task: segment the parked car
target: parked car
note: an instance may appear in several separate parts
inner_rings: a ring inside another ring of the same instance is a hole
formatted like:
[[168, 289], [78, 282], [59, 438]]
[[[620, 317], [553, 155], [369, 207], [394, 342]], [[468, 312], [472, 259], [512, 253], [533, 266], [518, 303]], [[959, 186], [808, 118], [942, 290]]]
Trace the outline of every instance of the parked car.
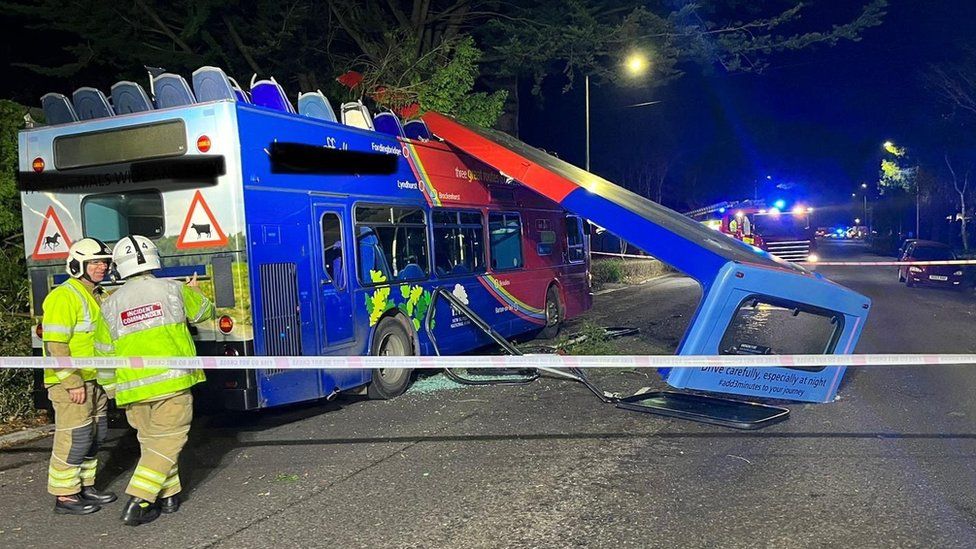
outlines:
[[[900, 266], [898, 270], [898, 282], [905, 282], [908, 287], [912, 287], [916, 285], [926, 285], [963, 290], [963, 267], [956, 265], [913, 265], [909, 266]], [[950, 246], [937, 242], [922, 240], [913, 240], [907, 247], [900, 260], [909, 262], [918, 261], [942, 261], [957, 259]]]
[[899, 260], [904, 256], [908, 249], [910, 245], [918, 240], [914, 238], [911, 238], [904, 240], [896, 254], [896, 256]]

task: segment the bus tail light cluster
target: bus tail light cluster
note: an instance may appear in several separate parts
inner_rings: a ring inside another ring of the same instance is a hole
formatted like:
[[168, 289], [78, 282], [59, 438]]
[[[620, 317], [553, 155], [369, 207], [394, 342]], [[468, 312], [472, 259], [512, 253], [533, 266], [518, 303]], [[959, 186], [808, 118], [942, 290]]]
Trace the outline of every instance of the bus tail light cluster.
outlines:
[[231, 317], [227, 315], [222, 315], [218, 320], [218, 328], [222, 334], [229, 334], [233, 329], [234, 325], [234, 321]]
[[201, 135], [197, 140], [196, 145], [199, 152], [203, 153], [207, 153], [211, 149], [212, 145], [211, 139], [206, 135]]
[[34, 331], [35, 334], [38, 339], [43, 339], [43, 325], [40, 323], [38, 323]]
[[32, 168], [36, 173], [40, 173], [44, 171], [45, 167], [45, 163], [42, 157], [36, 157], [32, 162]]

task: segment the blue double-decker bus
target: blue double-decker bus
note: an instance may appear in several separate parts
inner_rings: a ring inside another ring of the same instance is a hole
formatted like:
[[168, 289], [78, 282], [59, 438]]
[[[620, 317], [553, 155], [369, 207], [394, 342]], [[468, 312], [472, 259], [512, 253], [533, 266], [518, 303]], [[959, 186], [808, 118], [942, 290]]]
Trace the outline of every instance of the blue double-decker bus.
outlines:
[[[20, 184], [33, 313], [39, 320], [41, 303], [50, 289], [64, 280], [64, 259], [72, 241], [89, 236], [111, 243], [130, 233], [153, 238], [163, 257], [162, 277], [202, 276], [202, 288], [217, 304], [217, 321], [196, 327], [195, 337], [200, 354], [282, 356], [456, 354], [480, 348], [492, 340], [449, 300], [462, 303], [505, 338], [537, 332], [553, 334], [563, 320], [580, 314], [591, 306], [588, 253], [583, 220], [480, 161], [431, 137], [421, 122], [404, 125], [390, 112], [372, 116], [359, 101], [343, 105], [338, 116], [322, 93], [301, 94], [297, 110], [274, 79], [254, 83], [246, 92], [218, 68], [206, 67], [193, 74], [192, 83], [175, 73], [156, 76], [150, 94], [134, 82], [113, 85], [111, 98], [95, 88], [83, 88], [70, 97], [50, 93], [42, 99], [48, 125], [25, 130], [19, 136]], [[410, 381], [409, 370], [266, 370], [210, 371], [208, 384], [228, 408], [249, 410], [335, 395], [343, 391], [364, 391], [374, 398], [389, 398], [404, 392]], [[39, 321], [33, 343], [37, 353], [41, 346]], [[436, 300], [438, 290], [451, 298]]]

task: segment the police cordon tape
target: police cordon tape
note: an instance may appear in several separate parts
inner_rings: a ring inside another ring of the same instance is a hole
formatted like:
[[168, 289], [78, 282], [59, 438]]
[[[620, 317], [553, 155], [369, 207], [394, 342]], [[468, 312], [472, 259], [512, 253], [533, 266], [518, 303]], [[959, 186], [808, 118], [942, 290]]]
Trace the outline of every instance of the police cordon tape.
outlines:
[[862, 262], [827, 261], [805, 262], [799, 262], [805, 265], [828, 266], [955, 266], [976, 265], [976, 260], [935, 260], [933, 261], [884, 261]]
[[[847, 261], [804, 261], [795, 263], [807, 266], [961, 266], [976, 265], [976, 260], [936, 260], [932, 261], [873, 261], [869, 262]], [[593, 255], [599, 255], [620, 258], [628, 258], [648, 260], [654, 260], [655, 258], [648, 256], [602, 252], [589, 252]]]
[[107, 369], [130, 368], [209, 369], [368, 369], [391, 368], [418, 369], [504, 369], [563, 368], [573, 367], [592, 368], [758, 368], [791, 367], [976, 365], [976, 354], [876, 354], [832, 355], [664, 355], [590, 356], [547, 354], [530, 354], [518, 356], [326, 356], [258, 356], [240, 357], [212, 356], [190, 357], [141, 357], [81, 358], [59, 357], [0, 357], [0, 368], [100, 368]]

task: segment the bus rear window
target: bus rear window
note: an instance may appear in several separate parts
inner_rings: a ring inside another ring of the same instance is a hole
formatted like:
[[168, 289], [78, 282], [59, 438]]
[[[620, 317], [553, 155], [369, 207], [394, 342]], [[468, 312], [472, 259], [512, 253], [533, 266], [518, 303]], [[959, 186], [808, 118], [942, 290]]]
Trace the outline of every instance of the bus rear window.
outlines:
[[114, 242], [129, 234], [136, 234], [154, 238], [162, 236], [165, 227], [161, 194], [157, 191], [137, 191], [131, 192], [87, 196], [82, 203], [84, 229], [85, 235], [107, 242]]
[[[824, 311], [806, 309], [802, 305], [781, 303], [758, 295], [741, 302], [720, 343], [720, 354], [829, 354], [833, 352], [842, 327], [842, 318]], [[802, 368], [808, 370], [818, 371], [823, 368]]]

